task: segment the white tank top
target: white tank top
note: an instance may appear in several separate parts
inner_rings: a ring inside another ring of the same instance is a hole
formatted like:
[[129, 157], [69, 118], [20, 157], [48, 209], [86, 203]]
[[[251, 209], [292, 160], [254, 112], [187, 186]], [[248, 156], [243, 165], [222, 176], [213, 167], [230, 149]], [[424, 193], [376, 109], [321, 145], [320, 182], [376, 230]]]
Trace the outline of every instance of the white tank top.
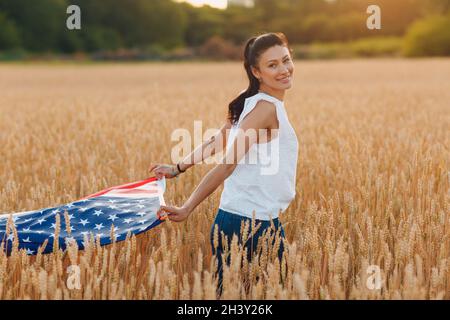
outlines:
[[[255, 218], [261, 220], [268, 220], [277, 218], [280, 212], [284, 212], [296, 195], [296, 174], [298, 150], [298, 142], [296, 134], [288, 119], [284, 106], [284, 102], [265, 93], [260, 92], [255, 95], [245, 99], [244, 108], [237, 123], [231, 127], [227, 143], [227, 150], [230, 148], [235, 139], [239, 126], [243, 119], [256, 105], [259, 100], [265, 100], [272, 103], [276, 106], [276, 111], [279, 124], [278, 134], [267, 143], [255, 143], [237, 165], [232, 173], [224, 182], [224, 187], [221, 197], [219, 208], [232, 213], [247, 217], [252, 218], [252, 212], [255, 211]], [[257, 161], [250, 160], [257, 159]]]

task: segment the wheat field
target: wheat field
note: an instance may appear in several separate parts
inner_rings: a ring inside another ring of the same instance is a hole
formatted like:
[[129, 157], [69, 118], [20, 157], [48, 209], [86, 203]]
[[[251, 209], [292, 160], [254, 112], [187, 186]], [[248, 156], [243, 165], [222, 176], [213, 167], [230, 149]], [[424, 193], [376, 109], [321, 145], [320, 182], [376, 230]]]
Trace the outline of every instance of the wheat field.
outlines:
[[[280, 264], [266, 247], [260, 259], [241, 265], [242, 252], [234, 240], [230, 249], [231, 265], [224, 270], [224, 299], [450, 299], [450, 89], [450, 59], [401, 60], [381, 60], [295, 61], [294, 87], [286, 93], [286, 109], [299, 140], [299, 158], [297, 172], [297, 197], [280, 218], [285, 229], [288, 249]], [[147, 178], [147, 169], [152, 162], [170, 162], [171, 134], [176, 128], [185, 128], [192, 132], [194, 120], [203, 120], [203, 128], [219, 128], [225, 119], [228, 102], [246, 86], [245, 74], [240, 63], [191, 63], [80, 64], [62, 63], [0, 64], [0, 135], [1, 155], [0, 178], [0, 213], [8, 213], [50, 207], [73, 201], [107, 187]], [[27, 256], [23, 251], [7, 256], [0, 251], [0, 299], [216, 299], [214, 269], [210, 243], [210, 228], [218, 207], [221, 187], [182, 223], [166, 222], [146, 233], [102, 248], [93, 241], [84, 252], [72, 246], [66, 253], [56, 249], [49, 255]], [[200, 164], [168, 183], [165, 198], [167, 204], [182, 205], [212, 165]], [[80, 266], [81, 289], [67, 287], [69, 265]], [[382, 282], [379, 289], [368, 286], [368, 266], [379, 266]]]

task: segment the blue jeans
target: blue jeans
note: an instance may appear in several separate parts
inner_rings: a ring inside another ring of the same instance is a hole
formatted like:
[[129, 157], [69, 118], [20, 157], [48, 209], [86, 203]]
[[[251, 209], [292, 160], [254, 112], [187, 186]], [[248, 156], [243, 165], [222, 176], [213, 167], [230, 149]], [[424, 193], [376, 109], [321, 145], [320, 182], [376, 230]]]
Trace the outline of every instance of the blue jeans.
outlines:
[[[221, 231], [227, 238], [228, 248], [230, 248], [233, 235], [237, 235], [238, 239], [238, 244], [242, 244], [243, 240], [240, 235], [241, 225], [241, 221], [245, 224], [248, 220], [249, 230], [248, 234], [252, 235], [252, 219], [250, 218], [228, 212], [219, 208], [211, 229], [210, 239], [212, 248], [212, 252], [216, 259], [217, 263], [217, 270], [216, 275], [218, 279], [217, 294], [219, 297], [222, 293], [223, 271], [222, 257], [221, 256], [224, 250], [224, 246], [222, 240]], [[267, 229], [271, 236], [280, 228], [279, 236], [283, 239], [285, 239], [285, 235], [284, 230], [278, 218], [272, 219], [275, 229], [271, 228], [271, 225], [270, 221], [254, 219], [257, 230], [253, 237], [246, 241], [245, 246], [247, 249], [247, 261], [251, 262], [252, 256], [257, 255], [257, 248], [259, 239]], [[214, 233], [215, 225], [218, 225], [218, 245], [215, 249], [214, 242]], [[280, 245], [278, 251], [278, 259], [281, 261], [284, 250], [283, 241], [280, 241]], [[226, 264], [230, 264], [229, 255]], [[256, 226], [261, 225], [259, 228]]]

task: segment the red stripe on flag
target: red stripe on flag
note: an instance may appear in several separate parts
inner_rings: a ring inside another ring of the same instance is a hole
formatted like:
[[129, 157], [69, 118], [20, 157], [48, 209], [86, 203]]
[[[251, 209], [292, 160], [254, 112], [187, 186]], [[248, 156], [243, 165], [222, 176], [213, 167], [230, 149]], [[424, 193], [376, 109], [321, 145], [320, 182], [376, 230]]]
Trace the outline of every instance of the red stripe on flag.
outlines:
[[132, 189], [146, 184], [150, 182], [156, 181], [157, 179], [156, 177], [152, 177], [147, 179], [132, 183], [111, 187], [98, 192], [94, 194], [92, 194], [80, 199], [80, 200], [99, 196], [104, 194], [110, 191], [120, 189]]

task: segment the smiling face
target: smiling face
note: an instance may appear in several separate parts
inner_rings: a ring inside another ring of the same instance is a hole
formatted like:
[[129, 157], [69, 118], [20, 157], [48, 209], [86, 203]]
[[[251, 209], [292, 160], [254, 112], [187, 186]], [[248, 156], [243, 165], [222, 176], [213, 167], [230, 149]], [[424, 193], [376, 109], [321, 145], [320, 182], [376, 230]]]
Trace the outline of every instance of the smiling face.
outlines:
[[288, 48], [279, 44], [268, 49], [259, 57], [258, 68], [252, 67], [252, 71], [255, 76], [261, 80], [261, 89], [267, 88], [271, 91], [277, 91], [289, 89], [292, 85], [292, 76], [294, 71], [294, 67], [290, 52]]

